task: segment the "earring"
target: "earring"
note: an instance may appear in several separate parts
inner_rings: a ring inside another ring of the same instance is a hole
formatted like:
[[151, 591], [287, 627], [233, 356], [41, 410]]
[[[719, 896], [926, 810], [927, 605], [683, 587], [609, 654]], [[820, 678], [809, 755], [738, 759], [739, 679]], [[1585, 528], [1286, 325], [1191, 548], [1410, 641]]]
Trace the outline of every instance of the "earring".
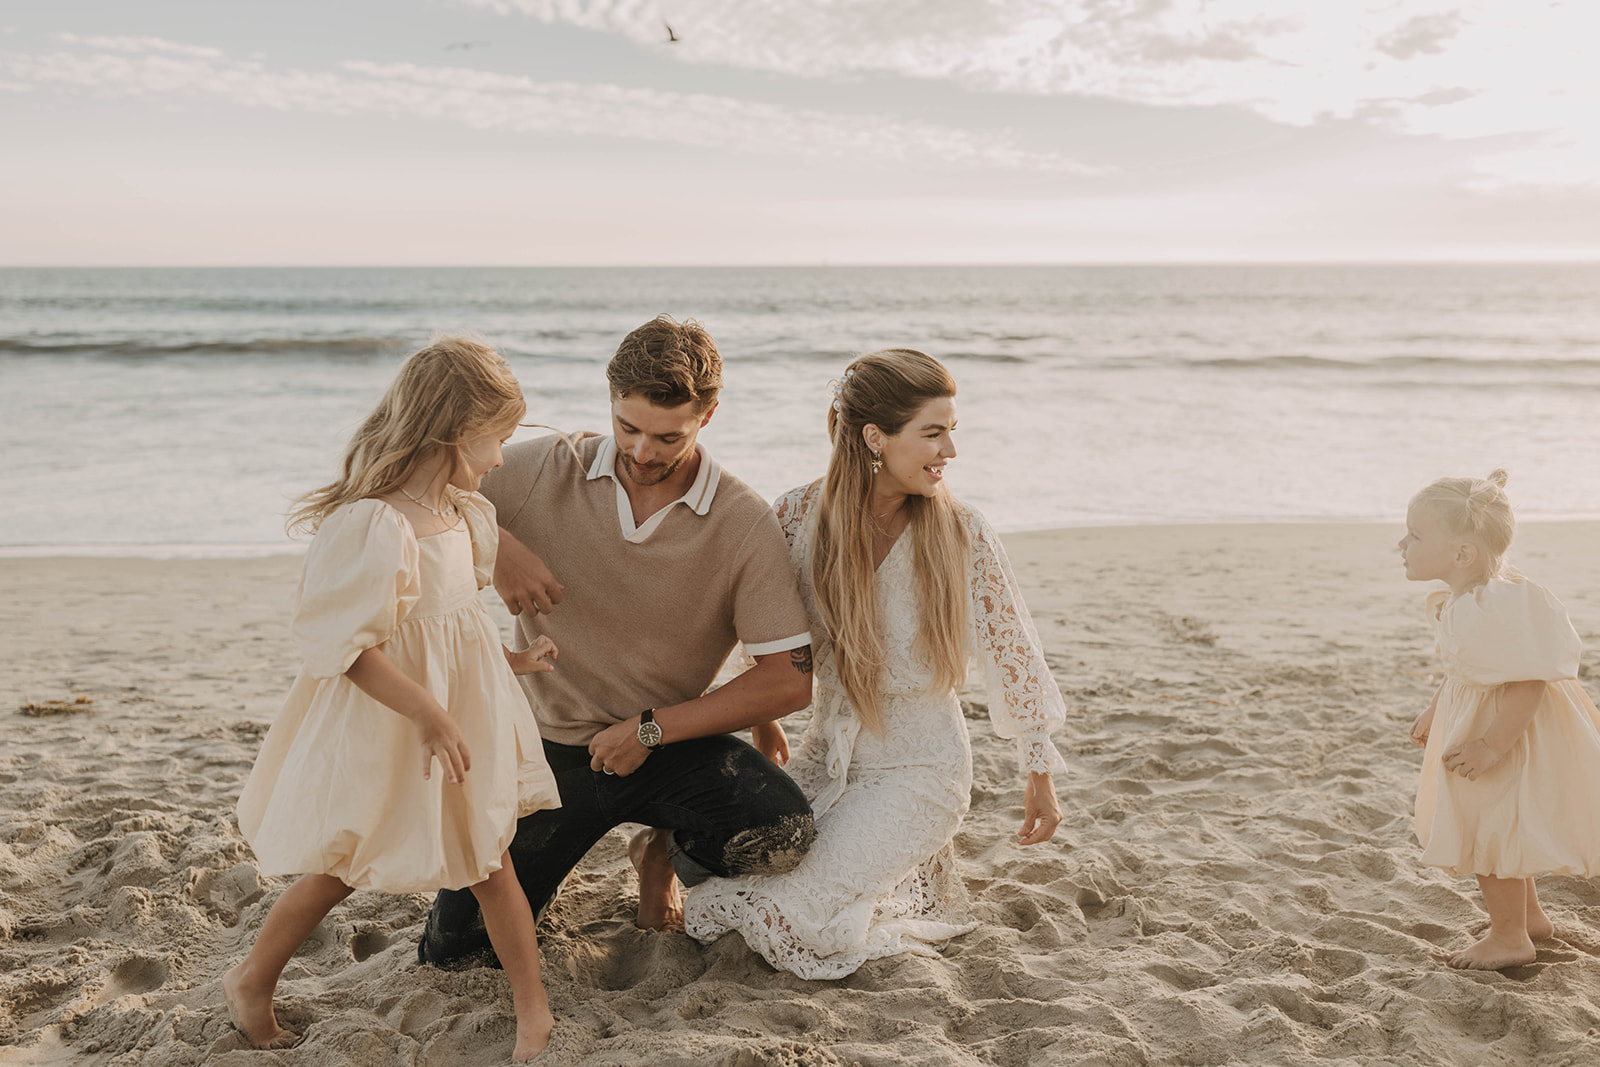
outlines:
[[883, 462], [880, 453], [873, 451], [871, 463], [871, 472], [874, 476], [882, 470]]

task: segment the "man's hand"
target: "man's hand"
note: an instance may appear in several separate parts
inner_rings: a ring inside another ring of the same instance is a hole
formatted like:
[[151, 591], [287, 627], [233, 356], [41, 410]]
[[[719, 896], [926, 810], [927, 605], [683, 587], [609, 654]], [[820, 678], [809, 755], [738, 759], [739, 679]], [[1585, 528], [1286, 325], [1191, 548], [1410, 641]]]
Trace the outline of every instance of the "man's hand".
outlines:
[[514, 674], [519, 675], [553, 671], [555, 667], [554, 661], [558, 654], [558, 649], [547, 635], [539, 635], [528, 648], [517, 653], [504, 648], [506, 658]]
[[592, 739], [588, 747], [591, 754], [591, 769], [597, 772], [605, 772], [625, 777], [641, 766], [651, 751], [638, 741], [639, 715], [628, 720], [612, 725], [599, 733]]
[[778, 721], [765, 722], [751, 726], [752, 744], [756, 749], [779, 766], [786, 765], [790, 757], [790, 748], [785, 731]]
[[563, 600], [563, 588], [541, 559], [501, 527], [493, 579], [495, 589], [512, 615], [549, 613]]
[[1416, 719], [1410, 731], [1410, 738], [1413, 743], [1420, 747], [1426, 746], [1431, 728], [1431, 724], [1435, 713], [1436, 705], [1431, 705]]
[[1497, 764], [1503, 756], [1489, 746], [1483, 739], [1479, 738], [1453, 746], [1444, 753], [1443, 762], [1447, 771], [1460, 774], [1470, 780], [1474, 780]]
[[1063, 817], [1055, 794], [1052, 777], [1049, 773], [1030, 773], [1025, 790], [1024, 805], [1024, 821], [1019, 834], [1021, 844], [1028, 845], [1044, 842], [1052, 838]]

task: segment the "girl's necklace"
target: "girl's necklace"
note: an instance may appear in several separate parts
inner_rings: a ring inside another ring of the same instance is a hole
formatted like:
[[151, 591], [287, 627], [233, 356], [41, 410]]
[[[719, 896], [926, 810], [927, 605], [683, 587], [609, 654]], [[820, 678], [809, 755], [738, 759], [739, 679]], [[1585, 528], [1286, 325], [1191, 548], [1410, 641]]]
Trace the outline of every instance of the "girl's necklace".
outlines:
[[[452, 522], [458, 513], [452, 505], [448, 513], [449, 517], [447, 520], [447, 512], [441, 508], [434, 508], [423, 500], [412, 494], [402, 485], [399, 490], [404, 496], [442, 521], [448, 521]], [[441, 496], [441, 506], [446, 502]]]

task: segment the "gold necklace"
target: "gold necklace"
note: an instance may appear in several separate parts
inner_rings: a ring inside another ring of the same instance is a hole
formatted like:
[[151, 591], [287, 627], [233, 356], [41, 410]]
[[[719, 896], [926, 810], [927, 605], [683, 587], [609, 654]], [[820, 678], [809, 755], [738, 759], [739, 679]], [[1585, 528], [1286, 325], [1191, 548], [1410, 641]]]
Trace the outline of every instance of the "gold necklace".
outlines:
[[[399, 490], [403, 495], [442, 521], [446, 521], [446, 512], [441, 508], [434, 508], [421, 499], [409, 492], [403, 485]], [[458, 513], [452, 504], [449, 511], [451, 522]], [[445, 504], [442, 494], [440, 504]]]

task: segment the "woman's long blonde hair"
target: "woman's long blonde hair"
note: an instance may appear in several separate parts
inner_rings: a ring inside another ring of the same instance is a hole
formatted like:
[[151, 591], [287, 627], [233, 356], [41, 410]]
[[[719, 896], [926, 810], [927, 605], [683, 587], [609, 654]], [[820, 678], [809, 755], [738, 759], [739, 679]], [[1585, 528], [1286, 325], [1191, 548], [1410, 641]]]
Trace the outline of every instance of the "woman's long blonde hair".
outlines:
[[290, 532], [315, 531], [324, 517], [343, 504], [398, 491], [420, 467], [445, 452], [453, 474], [462, 462], [460, 447], [465, 438], [500, 428], [508, 432], [521, 420], [527, 407], [520, 386], [507, 363], [492, 347], [467, 337], [447, 336], [438, 338], [406, 360], [375, 411], [358, 428], [346, 449], [340, 477], [295, 500], [285, 524]]
[[[810, 563], [815, 602], [830, 637], [841, 684], [865, 726], [882, 734], [880, 683], [886, 656], [873, 584], [875, 522], [871, 512], [872, 456], [862, 434], [868, 424], [893, 437], [929, 400], [956, 396], [956, 383], [939, 361], [911, 349], [888, 349], [860, 357], [847, 368], [827, 419], [832, 451], [821, 494]], [[964, 681], [968, 659], [969, 539], [953, 498], [943, 489], [932, 498], [913, 494], [906, 499], [920, 622], [914, 649], [932, 670], [936, 686], [955, 688]]]

